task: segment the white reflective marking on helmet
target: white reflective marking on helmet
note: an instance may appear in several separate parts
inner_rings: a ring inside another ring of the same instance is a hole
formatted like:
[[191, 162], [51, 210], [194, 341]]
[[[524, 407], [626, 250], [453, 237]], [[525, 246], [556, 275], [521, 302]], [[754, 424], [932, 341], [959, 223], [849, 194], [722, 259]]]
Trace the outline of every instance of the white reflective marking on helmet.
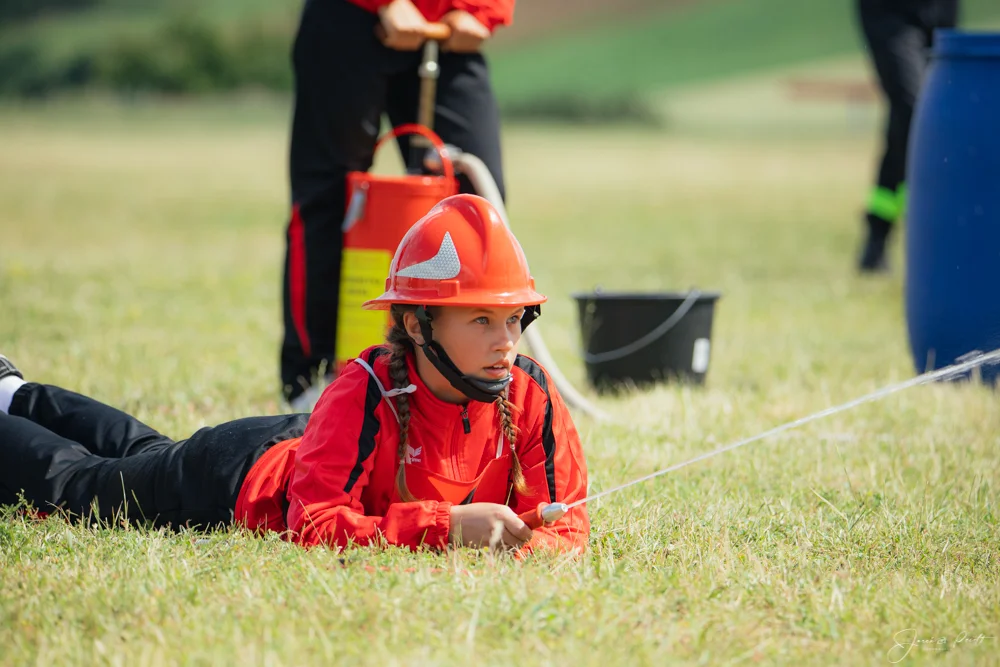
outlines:
[[417, 263], [397, 271], [396, 276], [401, 277], [434, 280], [448, 280], [457, 277], [461, 270], [461, 263], [450, 233], [446, 231], [438, 252], [431, 259]]

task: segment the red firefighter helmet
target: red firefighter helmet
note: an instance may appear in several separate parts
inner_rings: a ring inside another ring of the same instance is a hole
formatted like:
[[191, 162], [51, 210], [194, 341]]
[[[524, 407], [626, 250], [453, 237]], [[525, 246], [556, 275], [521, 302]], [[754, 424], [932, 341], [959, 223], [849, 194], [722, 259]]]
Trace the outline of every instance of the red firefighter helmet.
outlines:
[[443, 199], [409, 229], [399, 244], [391, 264], [384, 294], [365, 303], [363, 308], [371, 310], [388, 310], [392, 304], [407, 304], [428, 306], [532, 306], [546, 302], [546, 297], [536, 292], [525, 255], [519, 243], [491, 204], [485, 199], [476, 195], [460, 194]]

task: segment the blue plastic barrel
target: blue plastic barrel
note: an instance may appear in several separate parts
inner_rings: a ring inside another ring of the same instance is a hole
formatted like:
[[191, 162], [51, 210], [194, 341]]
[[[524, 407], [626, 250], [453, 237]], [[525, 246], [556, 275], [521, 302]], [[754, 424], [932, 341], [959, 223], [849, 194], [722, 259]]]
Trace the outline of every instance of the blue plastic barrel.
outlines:
[[[975, 33], [953, 30], [939, 30], [911, 129], [908, 164], [909, 200], [907, 204], [906, 275], [906, 312], [910, 344], [917, 373], [951, 365], [960, 357], [975, 350], [986, 352], [1000, 348], [1000, 33]], [[1000, 367], [983, 368], [983, 379], [995, 385]]]

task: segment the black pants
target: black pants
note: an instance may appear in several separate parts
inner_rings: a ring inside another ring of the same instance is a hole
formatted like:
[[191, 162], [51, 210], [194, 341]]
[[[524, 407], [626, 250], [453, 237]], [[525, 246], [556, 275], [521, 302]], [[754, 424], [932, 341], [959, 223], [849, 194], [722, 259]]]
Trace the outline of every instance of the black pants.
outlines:
[[[876, 189], [884, 189], [884, 195], [898, 192], [905, 179], [908, 140], [911, 121], [933, 40], [933, 32], [936, 28], [955, 27], [957, 19], [959, 0], [858, 0], [858, 16], [881, 87], [889, 103], [889, 111], [885, 130], [884, 151], [879, 170]], [[883, 201], [880, 205], [876, 194], [873, 198], [874, 207], [871, 211], [890, 222], [894, 221], [893, 209]]]
[[[294, 47], [295, 101], [290, 150], [290, 175], [293, 210], [288, 227], [283, 295], [284, 335], [281, 353], [281, 377], [287, 399], [299, 396], [323, 362], [331, 366], [335, 357], [342, 243], [341, 227], [346, 209], [346, 172], [370, 169], [383, 111], [394, 125], [417, 121], [421, 52], [399, 52], [383, 47], [373, 35], [378, 16], [344, 0], [306, 0]], [[481, 158], [504, 193], [499, 135], [499, 116], [485, 60], [481, 54], [444, 54], [440, 58], [434, 128], [443, 140]], [[399, 145], [403, 155], [408, 156], [409, 138], [401, 138]], [[462, 192], [473, 192], [468, 182], [461, 182]]]
[[273, 444], [303, 435], [307, 415], [287, 415], [242, 419], [198, 431], [186, 440], [174, 442], [127, 414], [79, 394], [52, 386], [28, 383], [15, 392], [8, 416], [0, 412], [0, 504], [16, 504], [19, 492], [41, 512], [59, 508], [78, 516], [95, 516], [103, 520], [126, 519], [133, 523], [207, 528], [231, 523], [241, 484], [253, 463]]

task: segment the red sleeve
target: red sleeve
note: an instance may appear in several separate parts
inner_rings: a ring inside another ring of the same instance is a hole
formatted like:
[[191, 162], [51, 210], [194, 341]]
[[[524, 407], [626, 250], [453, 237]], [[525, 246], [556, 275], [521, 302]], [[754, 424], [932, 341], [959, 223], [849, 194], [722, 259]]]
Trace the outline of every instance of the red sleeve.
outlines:
[[[541, 502], [560, 502], [568, 504], [587, 497], [587, 466], [580, 439], [568, 409], [548, 374], [543, 372], [548, 397], [543, 390], [538, 392], [540, 400], [530, 402], [526, 407], [531, 413], [525, 415], [525, 423], [532, 425], [524, 431], [518, 441], [519, 454], [529, 493], [515, 498], [514, 511], [519, 514], [535, 508]], [[551, 525], [536, 529], [531, 540], [522, 549], [523, 553], [546, 547], [565, 552], [576, 550], [582, 553], [587, 547], [591, 525], [585, 504], [570, 510], [563, 518]], [[555, 498], [550, 493], [554, 486]]]
[[379, 426], [377, 412], [382, 397], [366, 370], [353, 362], [324, 392], [310, 418], [297, 454], [287, 494], [289, 503], [288, 523], [296, 542], [306, 546], [321, 544], [343, 547], [351, 542], [364, 545], [383, 540], [387, 543], [416, 549], [421, 546], [441, 548], [447, 546], [450, 527], [450, 503], [431, 501], [390, 504], [385, 516], [366, 516], [360, 497], [369, 479], [376, 456]]
[[451, 4], [453, 9], [465, 11], [472, 15], [492, 32], [499, 26], [510, 26], [513, 22], [515, 0], [452, 0]]
[[391, 0], [349, 0], [351, 3], [369, 11], [375, 13], [383, 6], [390, 4]]
[[[507, 26], [513, 23], [515, 0], [451, 0], [449, 9], [462, 10], [471, 14], [492, 32], [499, 26]], [[391, 0], [348, 0], [354, 4], [376, 14], [381, 7], [390, 4]], [[427, 11], [420, 0], [415, 0], [414, 4], [426, 15]]]

